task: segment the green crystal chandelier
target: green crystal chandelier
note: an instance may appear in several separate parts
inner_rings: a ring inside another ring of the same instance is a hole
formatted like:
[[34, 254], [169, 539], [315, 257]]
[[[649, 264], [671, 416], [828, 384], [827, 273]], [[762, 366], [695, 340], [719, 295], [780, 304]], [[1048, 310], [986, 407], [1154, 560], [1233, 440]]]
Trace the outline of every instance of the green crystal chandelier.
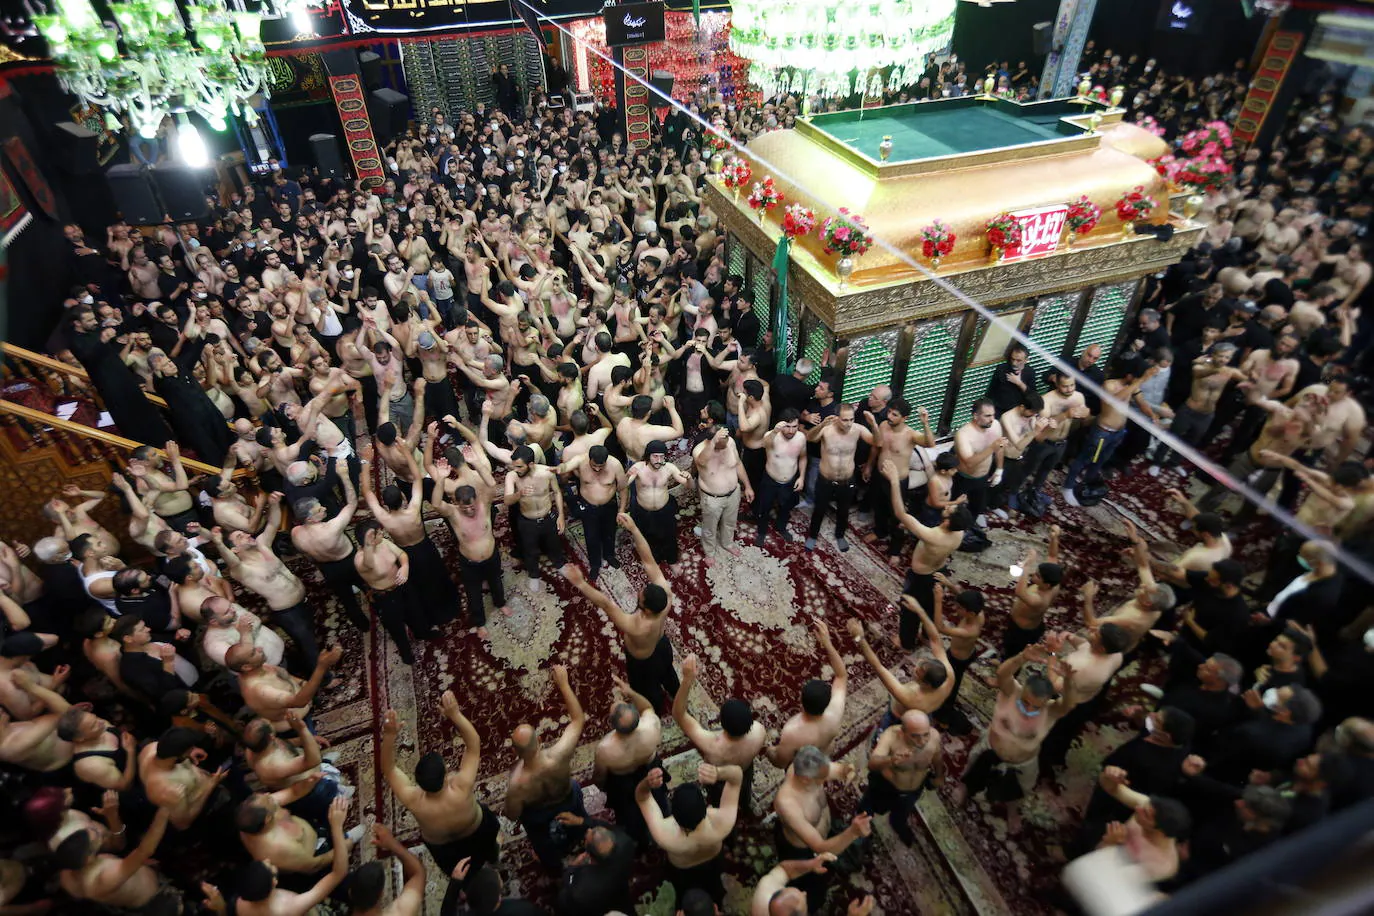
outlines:
[[913, 83], [920, 78], [926, 54], [946, 48], [953, 34], [956, 0], [860, 0], [842, 3], [835, 0], [732, 0], [731, 50], [751, 61], [750, 80], [767, 95], [791, 92], [825, 96], [844, 95], [865, 87], [869, 92]]
[[240, 114], [250, 123], [257, 118], [247, 100], [257, 93], [267, 94], [267, 61], [260, 35], [261, 18], [280, 12], [270, 3], [258, 11], [230, 8], [221, 0], [107, 0], [113, 22], [103, 22], [90, 0], [54, 0], [51, 9], [33, 10], [31, 18], [48, 45], [61, 86], [86, 104], [107, 110], [107, 119], [123, 114], [142, 137], [154, 137], [167, 114], [193, 111], [204, 117], [214, 131], [225, 130], [229, 113]]

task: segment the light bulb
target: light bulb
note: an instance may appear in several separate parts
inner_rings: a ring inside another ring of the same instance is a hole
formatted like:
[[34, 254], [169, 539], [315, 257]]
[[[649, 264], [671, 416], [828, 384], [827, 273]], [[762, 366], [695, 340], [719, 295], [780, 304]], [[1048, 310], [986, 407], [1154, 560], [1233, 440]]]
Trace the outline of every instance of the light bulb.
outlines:
[[178, 150], [182, 160], [189, 168], [203, 168], [209, 164], [209, 154], [203, 139], [196, 128], [184, 116], [177, 127], [177, 138]]
[[103, 61], [113, 61], [117, 56], [117, 47], [112, 41], [104, 40], [97, 44], [96, 49], [97, 54]]
[[313, 34], [314, 30], [308, 7], [303, 4], [297, 4], [290, 10], [290, 21], [295, 34]]

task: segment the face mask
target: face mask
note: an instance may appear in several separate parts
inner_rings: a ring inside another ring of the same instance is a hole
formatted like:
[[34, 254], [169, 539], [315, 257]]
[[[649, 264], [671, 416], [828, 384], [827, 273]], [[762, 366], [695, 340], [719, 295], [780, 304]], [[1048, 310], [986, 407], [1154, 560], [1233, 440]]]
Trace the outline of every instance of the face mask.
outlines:
[[1305, 570], [1310, 571], [1312, 568], [1311, 564], [1303, 557], [1299, 556], [1297, 559], [1297, 563]]
[[88, 305], [93, 304], [94, 300], [92, 294], [85, 294], [81, 299], [82, 304]]
[[1145, 724], [1145, 729], [1148, 734], [1152, 735], [1156, 733], [1157, 728], [1155, 720], [1153, 717], [1147, 717]]
[[1026, 706], [1020, 698], [1018, 697], [1016, 701], [1016, 705], [1021, 714], [1028, 717], [1036, 717], [1042, 714], [1044, 710], [1033, 710]]
[[351, 279], [354, 273], [353, 269], [348, 269], [343, 272], [343, 277]]
[[208, 292], [198, 292], [195, 296], [199, 299], [204, 299], [208, 298]]
[[248, 241], [245, 246], [251, 249], [256, 247], [256, 241], [249, 241]]
[[1262, 700], [1263, 704], [1270, 712], [1274, 712], [1278, 710], [1280, 706], [1280, 701], [1278, 688], [1269, 688], [1264, 691], [1262, 695]]
[[488, 146], [483, 146], [482, 149], [484, 155], [490, 155], [492, 149]]

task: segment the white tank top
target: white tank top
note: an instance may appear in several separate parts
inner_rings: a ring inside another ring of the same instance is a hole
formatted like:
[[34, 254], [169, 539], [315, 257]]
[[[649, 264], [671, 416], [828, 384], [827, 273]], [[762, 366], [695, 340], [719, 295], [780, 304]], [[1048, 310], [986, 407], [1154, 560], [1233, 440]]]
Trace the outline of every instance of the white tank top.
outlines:
[[90, 597], [105, 608], [108, 612], [119, 617], [119, 612], [116, 606], [114, 599], [95, 596], [91, 591], [91, 583], [94, 582], [113, 578], [116, 573], [112, 571], [102, 571], [94, 574], [82, 576], [85, 589]]

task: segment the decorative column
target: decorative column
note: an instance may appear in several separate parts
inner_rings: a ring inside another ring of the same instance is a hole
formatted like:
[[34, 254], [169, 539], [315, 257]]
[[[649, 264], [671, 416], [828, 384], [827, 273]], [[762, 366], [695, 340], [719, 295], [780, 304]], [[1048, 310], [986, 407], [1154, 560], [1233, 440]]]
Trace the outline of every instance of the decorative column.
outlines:
[[329, 83], [357, 180], [361, 188], [370, 189], [381, 185], [386, 181], [379, 148], [375, 140], [366, 103], [366, 93], [356, 53], [352, 48], [321, 53], [329, 78]]
[[1039, 98], [1062, 98], [1075, 94], [1079, 64], [1095, 11], [1097, 0], [1061, 0], [1055, 22], [1051, 47], [1040, 82]]
[[[626, 147], [632, 151], [648, 148], [651, 142], [650, 129], [652, 114], [647, 83], [650, 73], [648, 46], [614, 48], [614, 59], [624, 70], [616, 69], [615, 81], [618, 103], [624, 119]], [[626, 72], [638, 78], [642, 83], [627, 77]]]

